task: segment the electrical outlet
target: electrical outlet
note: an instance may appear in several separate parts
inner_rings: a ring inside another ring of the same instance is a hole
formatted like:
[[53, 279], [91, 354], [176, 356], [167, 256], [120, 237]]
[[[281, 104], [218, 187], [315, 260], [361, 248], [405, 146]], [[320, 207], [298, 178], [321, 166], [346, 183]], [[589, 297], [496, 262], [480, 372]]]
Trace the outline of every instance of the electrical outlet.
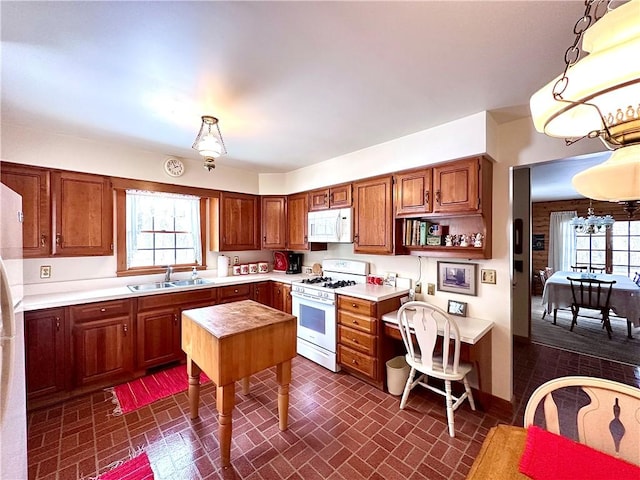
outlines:
[[40, 278], [42, 279], [46, 279], [51, 277], [51, 266], [47, 265], [44, 265], [40, 266]]
[[427, 289], [427, 294], [430, 295], [435, 295], [435, 284], [429, 283], [428, 282]]
[[233, 265], [238, 265], [239, 263], [239, 256], [234, 256], [233, 259]]
[[417, 284], [416, 282], [415, 289], [415, 293], [421, 293], [422, 290], [421, 289], [422, 285], [419, 281]]

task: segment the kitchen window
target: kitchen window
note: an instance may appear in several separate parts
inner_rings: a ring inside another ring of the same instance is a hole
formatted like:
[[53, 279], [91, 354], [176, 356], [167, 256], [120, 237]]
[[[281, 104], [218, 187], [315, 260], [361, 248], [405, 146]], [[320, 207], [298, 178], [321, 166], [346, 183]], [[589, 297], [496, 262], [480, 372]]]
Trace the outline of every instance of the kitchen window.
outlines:
[[640, 271], [640, 220], [626, 221], [616, 220], [611, 229], [605, 232], [591, 235], [581, 234], [576, 234], [576, 265], [606, 266], [607, 272], [632, 277], [636, 271]]
[[118, 215], [118, 275], [144, 274], [162, 272], [169, 264], [177, 270], [203, 265], [205, 200], [197, 196], [184, 194], [129, 189], [117, 192]]

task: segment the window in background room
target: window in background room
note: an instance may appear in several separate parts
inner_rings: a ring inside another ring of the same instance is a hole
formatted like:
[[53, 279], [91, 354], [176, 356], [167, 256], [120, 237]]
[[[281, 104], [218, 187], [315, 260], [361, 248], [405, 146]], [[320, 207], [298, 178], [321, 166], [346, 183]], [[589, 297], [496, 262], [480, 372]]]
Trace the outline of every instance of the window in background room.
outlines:
[[612, 225], [611, 234], [612, 266], [612, 273], [632, 277], [635, 272], [640, 270], [640, 220], [632, 221], [617, 221]]
[[139, 268], [172, 265], [202, 265], [200, 198], [196, 196], [135, 190], [126, 190], [126, 242], [127, 270]]
[[575, 265], [579, 266], [596, 267], [602, 267], [607, 265], [606, 258], [606, 232], [591, 234], [576, 234], [576, 260]]

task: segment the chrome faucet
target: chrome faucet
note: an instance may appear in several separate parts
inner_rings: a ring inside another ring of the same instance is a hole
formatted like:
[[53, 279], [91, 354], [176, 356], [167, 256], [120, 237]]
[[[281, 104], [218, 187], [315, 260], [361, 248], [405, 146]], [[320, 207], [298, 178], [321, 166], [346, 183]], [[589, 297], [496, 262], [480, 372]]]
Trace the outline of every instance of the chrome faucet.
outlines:
[[166, 282], [170, 282], [171, 280], [171, 275], [173, 271], [173, 267], [169, 265], [166, 268], [165, 276], [164, 281]]

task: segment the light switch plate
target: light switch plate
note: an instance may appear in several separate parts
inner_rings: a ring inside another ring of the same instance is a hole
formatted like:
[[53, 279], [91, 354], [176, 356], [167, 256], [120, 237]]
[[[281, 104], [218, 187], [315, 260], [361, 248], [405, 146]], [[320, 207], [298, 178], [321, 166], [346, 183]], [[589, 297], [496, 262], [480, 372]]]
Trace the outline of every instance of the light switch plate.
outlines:
[[435, 295], [435, 284], [429, 283], [427, 285], [427, 294], [430, 295]]
[[233, 259], [233, 265], [238, 265], [239, 263], [239, 256], [234, 256]]

